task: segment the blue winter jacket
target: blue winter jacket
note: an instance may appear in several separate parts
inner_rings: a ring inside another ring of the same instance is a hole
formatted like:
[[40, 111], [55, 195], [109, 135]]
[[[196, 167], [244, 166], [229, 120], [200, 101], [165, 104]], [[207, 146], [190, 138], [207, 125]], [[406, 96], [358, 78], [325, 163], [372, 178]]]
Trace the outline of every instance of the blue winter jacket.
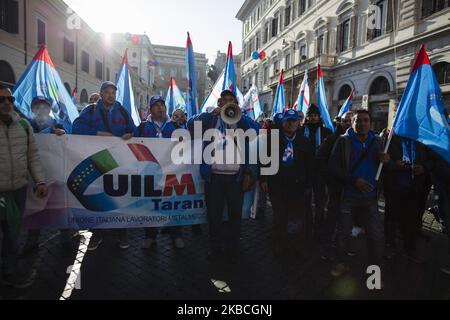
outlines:
[[54, 131], [55, 127], [58, 123], [55, 119], [51, 118], [50, 117], [50, 122], [43, 125], [38, 125], [34, 118], [33, 119], [29, 121], [31, 126], [32, 126], [33, 130], [34, 133], [47, 134], [54, 134], [55, 130]]
[[[193, 138], [194, 128], [194, 122], [199, 121], [202, 123], [202, 135], [207, 130], [216, 128], [217, 124], [220, 119], [220, 115], [214, 116], [209, 112], [205, 112], [190, 118], [187, 124], [187, 127]], [[244, 115], [241, 119], [237, 124], [237, 129], [247, 130], [252, 129], [256, 130], [257, 135], [260, 127], [259, 124], [250, 118]], [[212, 171], [211, 166], [203, 162], [200, 167], [200, 171], [202, 178], [206, 181], [210, 181]], [[238, 175], [238, 181], [242, 181], [244, 174], [245, 170], [248, 166], [247, 159], [248, 161], [248, 152], [249, 148], [248, 141], [246, 141], [245, 146], [246, 164], [241, 166]], [[203, 149], [212, 142], [208, 141], [203, 143]]]
[[82, 110], [79, 117], [73, 123], [72, 133], [78, 135], [95, 135], [100, 131], [112, 133], [114, 136], [121, 137], [128, 133], [133, 133], [135, 129], [134, 123], [126, 109], [118, 102], [113, 105], [109, 111], [104, 108], [103, 101], [99, 100], [96, 105], [89, 105]]
[[[160, 129], [156, 126], [154, 122], [153, 122], [150, 117], [147, 121], [143, 122], [140, 126], [135, 128], [134, 132], [134, 136], [137, 137], [158, 138], [158, 133]], [[172, 123], [168, 117], [166, 119], [166, 124], [162, 129], [161, 134], [161, 138], [171, 138], [172, 134], [175, 130], [176, 129], [173, 122]]]
[[[351, 198], [375, 198], [377, 183], [375, 179], [379, 164], [378, 155], [382, 149], [382, 143], [380, 138], [375, 135], [372, 131], [369, 131], [367, 140], [363, 143], [359, 141], [354, 131], [351, 127], [345, 134], [338, 139], [330, 157], [329, 164], [329, 168], [330, 174], [340, 182], [344, 188], [344, 197]], [[364, 179], [376, 188], [370, 193], [360, 191], [354, 184], [358, 178]], [[365, 158], [353, 172], [350, 172], [364, 150], [370, 147], [369, 152]]]

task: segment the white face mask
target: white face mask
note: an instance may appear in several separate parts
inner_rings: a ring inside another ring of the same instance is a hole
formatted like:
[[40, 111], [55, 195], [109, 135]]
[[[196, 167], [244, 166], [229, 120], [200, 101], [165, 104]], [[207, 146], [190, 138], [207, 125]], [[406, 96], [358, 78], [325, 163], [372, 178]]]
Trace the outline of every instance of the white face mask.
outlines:
[[50, 115], [48, 111], [48, 105], [44, 104], [38, 104], [32, 107], [35, 111], [34, 110], [35, 119], [40, 122], [45, 122], [49, 121], [50, 117]]

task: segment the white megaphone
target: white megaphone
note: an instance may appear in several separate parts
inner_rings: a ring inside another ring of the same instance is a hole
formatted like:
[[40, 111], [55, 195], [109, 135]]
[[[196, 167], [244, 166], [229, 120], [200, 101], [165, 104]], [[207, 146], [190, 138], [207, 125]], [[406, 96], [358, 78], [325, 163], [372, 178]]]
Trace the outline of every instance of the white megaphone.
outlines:
[[231, 103], [229, 103], [224, 106], [221, 111], [221, 117], [224, 122], [229, 125], [233, 125], [239, 122], [242, 116], [242, 112], [240, 108], [237, 104]]

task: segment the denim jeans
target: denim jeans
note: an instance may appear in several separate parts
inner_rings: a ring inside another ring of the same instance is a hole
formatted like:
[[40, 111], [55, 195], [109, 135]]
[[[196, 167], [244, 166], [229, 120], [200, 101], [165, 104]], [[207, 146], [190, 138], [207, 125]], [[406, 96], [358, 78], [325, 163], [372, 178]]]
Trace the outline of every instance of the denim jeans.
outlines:
[[379, 265], [383, 253], [384, 241], [383, 239], [384, 235], [382, 217], [378, 209], [378, 202], [377, 198], [364, 198], [360, 199], [354, 198], [344, 198], [341, 204], [341, 210], [340, 221], [338, 227], [338, 232], [337, 236], [338, 240], [338, 258], [339, 262], [344, 262], [347, 254], [348, 245], [354, 223], [352, 211], [358, 211], [360, 214], [360, 221], [365, 229], [366, 230], [368, 254], [368, 261], [369, 265]]

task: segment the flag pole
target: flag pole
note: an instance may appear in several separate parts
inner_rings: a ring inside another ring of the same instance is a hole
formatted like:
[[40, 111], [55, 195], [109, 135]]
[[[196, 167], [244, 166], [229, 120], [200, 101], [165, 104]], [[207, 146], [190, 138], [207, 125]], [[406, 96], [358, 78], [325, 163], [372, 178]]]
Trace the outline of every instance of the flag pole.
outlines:
[[[391, 143], [393, 135], [393, 125], [390, 131], [388, 138], [384, 151], [385, 155], [387, 153]], [[377, 173], [375, 179], [378, 182], [380, 178], [383, 167], [383, 162], [380, 162]], [[394, 120], [393, 124], [395, 122]]]
[[[398, 113], [396, 111], [396, 114], [392, 123], [392, 127], [389, 133], [388, 139], [383, 153], [387, 153], [390, 146], [393, 135], [393, 129], [396, 118]], [[383, 167], [383, 163], [381, 162], [379, 166], [375, 180], [378, 182], [380, 178]], [[397, 48], [394, 44], [394, 64], [396, 67], [397, 63]], [[394, 22], [394, 32], [397, 37], [398, 32], [397, 27]], [[398, 88], [396, 85], [396, 99], [398, 102]], [[395, 9], [394, 4], [394, 2], [392, 2], [392, 7], [393, 11]], [[394, 68], [396, 75], [397, 77], [397, 68]], [[416, 58], [414, 59], [417, 59], [417, 55], [416, 53]], [[397, 110], [398, 108], [399, 104], [398, 106], [397, 104]]]

